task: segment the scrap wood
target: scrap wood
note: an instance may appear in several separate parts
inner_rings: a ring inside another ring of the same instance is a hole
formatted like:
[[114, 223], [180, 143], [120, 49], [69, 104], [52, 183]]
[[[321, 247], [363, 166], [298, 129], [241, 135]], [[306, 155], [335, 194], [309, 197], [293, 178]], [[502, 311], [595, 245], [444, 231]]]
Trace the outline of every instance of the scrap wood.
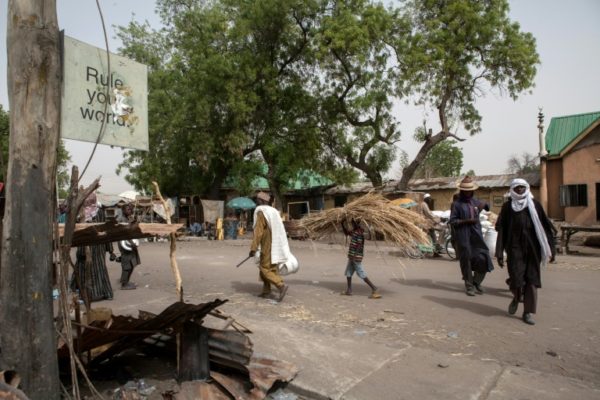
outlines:
[[[124, 240], [157, 236], [166, 236], [176, 232], [178, 230], [183, 228], [183, 224], [174, 224], [170, 225], [155, 223], [143, 223], [121, 224], [114, 222], [108, 222], [104, 223], [96, 223], [76, 224], [71, 243], [72, 247], [93, 245], [119, 241]], [[59, 233], [60, 237], [64, 237], [64, 224], [59, 224]]]
[[[224, 304], [228, 300], [221, 300], [217, 299], [211, 302], [195, 305], [188, 304], [181, 302], [174, 303], [162, 312], [155, 318], [143, 321], [137, 325], [137, 330], [146, 331], [163, 331], [170, 330], [175, 334], [181, 330], [184, 322], [192, 319], [199, 321], [213, 309]], [[118, 340], [107, 350], [103, 352], [94, 358], [91, 363], [95, 365], [133, 346], [152, 334], [150, 332], [142, 335], [129, 335], [123, 336]]]
[[389, 200], [377, 193], [371, 192], [347, 204], [343, 207], [330, 209], [311, 214], [301, 219], [299, 223], [308, 233], [311, 238], [318, 238], [342, 231], [342, 222], [350, 230], [352, 220], [356, 220], [371, 231], [382, 235], [384, 241], [397, 245], [401, 250], [406, 251], [412, 249], [419, 244], [429, 244], [429, 238], [424, 230], [429, 225], [423, 216], [413, 211], [397, 206], [391, 205]]
[[212, 316], [221, 319], [226, 320], [228, 323], [220, 329], [225, 329], [231, 325], [234, 329], [243, 333], [253, 333], [251, 330], [240, 323], [231, 316], [223, 313], [221, 310], [215, 309], [208, 314]]

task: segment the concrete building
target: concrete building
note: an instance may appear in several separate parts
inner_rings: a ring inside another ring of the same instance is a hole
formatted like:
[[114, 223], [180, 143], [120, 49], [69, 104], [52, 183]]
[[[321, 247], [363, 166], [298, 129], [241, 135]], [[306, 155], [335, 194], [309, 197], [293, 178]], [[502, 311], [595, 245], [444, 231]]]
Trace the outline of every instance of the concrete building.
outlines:
[[600, 223], [600, 198], [598, 194], [600, 190], [600, 112], [589, 113], [552, 118], [545, 137], [545, 143], [548, 154], [542, 161], [542, 169], [545, 173], [547, 192], [547, 212], [550, 217], [557, 220], [561, 220], [574, 225], [596, 225]]

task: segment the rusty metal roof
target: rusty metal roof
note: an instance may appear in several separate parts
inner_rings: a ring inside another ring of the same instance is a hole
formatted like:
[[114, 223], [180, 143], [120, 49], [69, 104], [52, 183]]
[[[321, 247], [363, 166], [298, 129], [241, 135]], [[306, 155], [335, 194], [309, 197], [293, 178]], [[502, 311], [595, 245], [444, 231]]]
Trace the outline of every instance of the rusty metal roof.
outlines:
[[[385, 194], [392, 194], [408, 193], [412, 191], [422, 191], [446, 189], [456, 189], [462, 177], [438, 177], [440, 178], [418, 179], [413, 179], [409, 181], [409, 191], [401, 191], [397, 189], [399, 181], [395, 180], [390, 180], [383, 185], [382, 192]], [[508, 188], [512, 180], [516, 178], [522, 178], [529, 182], [531, 187], [539, 187], [540, 183], [540, 176], [539, 171], [522, 175], [516, 174], [488, 175], [473, 177], [475, 182], [482, 188]], [[360, 182], [347, 186], [336, 186], [325, 191], [325, 195], [340, 195], [349, 194], [366, 193], [374, 189], [370, 182]]]
[[[249, 337], [240, 331], [212, 329], [208, 328], [209, 336], [208, 342], [210, 362], [216, 366], [218, 371], [211, 369], [210, 375], [217, 384], [198, 381], [183, 382], [179, 388], [181, 393], [189, 393], [192, 398], [198, 398], [197, 393], [204, 393], [207, 399], [263, 399], [276, 381], [288, 382], [297, 375], [298, 369], [295, 365], [282, 360], [269, 359], [253, 355], [253, 344]], [[175, 336], [184, 329], [184, 321], [193, 320], [199, 324], [206, 315], [212, 314], [215, 308], [228, 301], [217, 299], [211, 302], [196, 305], [179, 302], [174, 303], [158, 315], [141, 311], [139, 318], [127, 316], [113, 316], [109, 321], [97, 322], [85, 327], [79, 341], [75, 337], [74, 345], [84, 352], [110, 345], [110, 347], [92, 356], [92, 360], [88, 365], [94, 365], [143, 341], [147, 345], [152, 345], [176, 352]], [[59, 358], [69, 357], [68, 347], [62, 342], [58, 351]]]
[[[524, 179], [529, 183], [531, 187], [539, 187], [540, 183], [540, 176], [539, 172], [530, 173], [521, 175], [517, 174], [490, 175], [480, 176], [474, 176], [474, 180], [480, 188], [508, 188], [512, 180], [516, 178], [520, 178]], [[420, 179], [414, 179], [409, 182], [409, 189], [417, 191], [421, 191], [441, 189], [456, 189], [462, 177], [446, 177], [442, 178]]]

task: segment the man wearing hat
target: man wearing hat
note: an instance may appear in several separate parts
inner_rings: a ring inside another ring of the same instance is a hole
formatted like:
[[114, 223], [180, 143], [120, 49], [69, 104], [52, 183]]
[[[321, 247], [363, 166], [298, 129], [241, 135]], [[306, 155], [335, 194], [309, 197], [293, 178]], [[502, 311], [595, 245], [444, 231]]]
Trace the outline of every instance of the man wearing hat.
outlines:
[[254, 212], [254, 228], [253, 239], [249, 255], [253, 257], [260, 248], [259, 276], [263, 283], [263, 288], [262, 292], [259, 296], [265, 298], [269, 297], [271, 293], [271, 284], [279, 289], [278, 301], [282, 301], [287, 292], [288, 288], [284, 283], [278, 271], [278, 265], [287, 262], [290, 252], [285, 229], [278, 210], [269, 205], [270, 195], [264, 192], [257, 193], [257, 206]]
[[463, 279], [465, 283], [466, 292], [467, 296], [474, 296], [476, 292], [482, 295], [483, 291], [481, 285], [486, 273], [494, 270], [488, 247], [485, 244], [478, 215], [482, 209], [489, 211], [489, 206], [474, 197], [474, 191], [479, 187], [470, 176], [466, 176], [457, 186], [460, 192], [457, 200], [452, 205], [449, 223], [453, 226], [456, 246], [455, 248], [458, 254]]

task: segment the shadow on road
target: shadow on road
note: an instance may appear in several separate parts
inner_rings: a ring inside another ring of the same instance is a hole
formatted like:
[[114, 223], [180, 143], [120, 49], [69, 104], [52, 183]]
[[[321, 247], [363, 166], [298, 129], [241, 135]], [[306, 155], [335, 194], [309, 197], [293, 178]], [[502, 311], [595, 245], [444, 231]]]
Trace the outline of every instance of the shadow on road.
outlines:
[[[284, 277], [285, 283], [289, 285], [291, 290], [295, 291], [294, 287], [300, 290], [306, 290], [298, 288], [301, 286], [305, 286], [323, 289], [336, 293], [340, 293], [346, 289], [346, 284], [345, 277], [344, 277], [338, 281], [326, 281], [320, 280], [316, 281], [306, 280], [302, 280]], [[248, 282], [232, 281], [231, 286], [236, 292], [257, 295], [261, 293], [262, 289], [262, 283], [258, 282]], [[370, 288], [359, 278], [354, 278], [352, 284], [353, 294], [359, 296], [368, 296], [371, 292]], [[379, 288], [378, 292], [383, 295], [388, 292]], [[272, 287], [272, 290], [276, 292], [276, 288]]]
[[423, 296], [423, 298], [447, 307], [454, 309], [462, 309], [477, 314], [490, 317], [493, 316], [508, 316], [507, 312], [498, 308], [479, 303], [474, 298], [473, 301], [443, 298], [434, 296]]
[[[390, 281], [404, 285], [421, 287], [430, 289], [443, 290], [454, 292], [465, 292], [464, 285], [462, 282], [453, 282], [435, 281], [428, 279], [406, 279], [394, 278]], [[485, 295], [491, 295], [508, 298], [512, 298], [512, 295], [508, 289], [502, 289], [486, 287], [484, 281], [483, 287], [485, 291]]]

